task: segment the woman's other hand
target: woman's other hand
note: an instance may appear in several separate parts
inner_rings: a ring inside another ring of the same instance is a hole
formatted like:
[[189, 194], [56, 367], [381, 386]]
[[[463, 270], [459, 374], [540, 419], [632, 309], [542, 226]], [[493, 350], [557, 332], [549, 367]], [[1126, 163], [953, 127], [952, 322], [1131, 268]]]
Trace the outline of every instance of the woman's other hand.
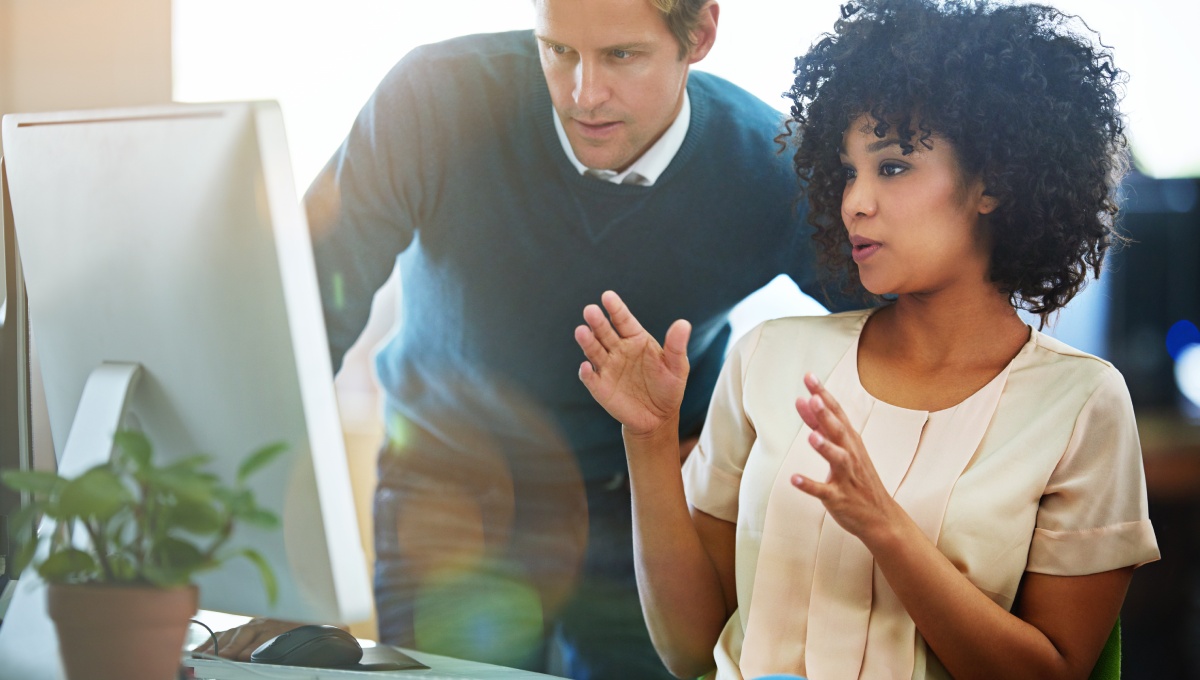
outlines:
[[604, 310], [594, 304], [586, 306], [583, 313], [586, 324], [576, 328], [574, 337], [588, 359], [580, 365], [579, 376], [594, 398], [611, 415], [621, 423], [629, 434], [642, 436], [656, 433], [665, 425], [676, 428], [689, 366], [686, 350], [691, 328], [687, 321], [678, 320], [669, 327], [662, 346], [645, 330], [616, 293], [607, 290], [601, 297]]
[[829, 477], [823, 482], [796, 474], [791, 479], [793, 485], [822, 501], [826, 509], [843, 528], [869, 545], [866, 534], [870, 530], [877, 530], [887, 526], [887, 519], [896, 511], [902, 511], [883, 485], [858, 433], [854, 430], [840, 405], [815, 376], [807, 374], [804, 381], [812, 396], [796, 399], [796, 408], [802, 419], [812, 430], [808, 440], [813, 449], [830, 464]]

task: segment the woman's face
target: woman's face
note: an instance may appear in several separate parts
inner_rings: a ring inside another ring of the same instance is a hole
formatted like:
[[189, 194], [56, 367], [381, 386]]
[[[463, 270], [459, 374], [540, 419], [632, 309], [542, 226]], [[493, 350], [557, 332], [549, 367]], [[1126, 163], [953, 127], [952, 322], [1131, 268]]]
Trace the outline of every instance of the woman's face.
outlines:
[[841, 210], [862, 284], [873, 294], [930, 294], [963, 284], [974, 285], [987, 281], [991, 247], [978, 224], [982, 216], [995, 208], [995, 200], [985, 195], [981, 178], [964, 178], [952, 146], [946, 139], [935, 134], [924, 143], [914, 138], [912, 153], [905, 155], [894, 132], [881, 139], [874, 134], [875, 120], [864, 114], [849, 125], [844, 133], [840, 155], [846, 177]]

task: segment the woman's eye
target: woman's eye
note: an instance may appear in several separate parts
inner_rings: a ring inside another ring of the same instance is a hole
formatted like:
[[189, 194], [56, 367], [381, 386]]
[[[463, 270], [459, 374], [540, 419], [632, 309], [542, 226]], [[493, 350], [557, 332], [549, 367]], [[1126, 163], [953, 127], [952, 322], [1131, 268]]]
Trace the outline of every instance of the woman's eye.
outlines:
[[889, 177], [898, 175], [904, 172], [907, 168], [906, 166], [895, 163], [885, 163], [880, 166], [880, 175]]
[[851, 180], [855, 178], [857, 173], [855, 169], [851, 167], [847, 166], [842, 167], [843, 178], [847, 181]]

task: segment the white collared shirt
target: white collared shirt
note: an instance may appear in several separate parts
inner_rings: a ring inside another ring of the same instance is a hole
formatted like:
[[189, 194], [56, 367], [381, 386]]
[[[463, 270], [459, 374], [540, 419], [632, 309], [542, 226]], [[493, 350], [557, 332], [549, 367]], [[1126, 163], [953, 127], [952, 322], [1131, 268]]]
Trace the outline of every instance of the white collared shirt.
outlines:
[[658, 140], [625, 170], [621, 172], [610, 170], [588, 168], [579, 161], [570, 144], [561, 121], [556, 111], [552, 112], [553, 121], [561, 144], [568, 158], [581, 174], [618, 184], [635, 184], [645, 186], [653, 185], [668, 166], [682, 145], [690, 124], [690, 100], [685, 89], [681, 109], [675, 119]]

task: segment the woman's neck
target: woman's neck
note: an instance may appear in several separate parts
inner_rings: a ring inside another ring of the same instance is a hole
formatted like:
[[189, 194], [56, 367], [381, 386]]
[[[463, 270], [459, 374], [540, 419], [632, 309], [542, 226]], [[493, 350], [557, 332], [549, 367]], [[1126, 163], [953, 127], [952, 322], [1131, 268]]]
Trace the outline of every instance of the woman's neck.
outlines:
[[1004, 359], [1005, 365], [1028, 338], [1028, 328], [1020, 318], [1006, 296], [998, 292], [985, 295], [964, 295], [952, 297], [945, 295], [902, 295], [891, 307], [889, 313], [883, 320], [893, 352], [919, 361], [923, 356], [944, 364], [964, 360], [974, 363], [989, 355]]
[[1029, 339], [1029, 330], [1005, 297], [997, 294], [965, 296], [954, 299], [946, 295], [903, 295], [894, 303], [874, 313], [863, 330], [859, 343], [858, 364], [861, 383], [873, 396], [891, 404], [919, 410], [937, 411], [959, 403], [989, 382], [1007, 366]]

